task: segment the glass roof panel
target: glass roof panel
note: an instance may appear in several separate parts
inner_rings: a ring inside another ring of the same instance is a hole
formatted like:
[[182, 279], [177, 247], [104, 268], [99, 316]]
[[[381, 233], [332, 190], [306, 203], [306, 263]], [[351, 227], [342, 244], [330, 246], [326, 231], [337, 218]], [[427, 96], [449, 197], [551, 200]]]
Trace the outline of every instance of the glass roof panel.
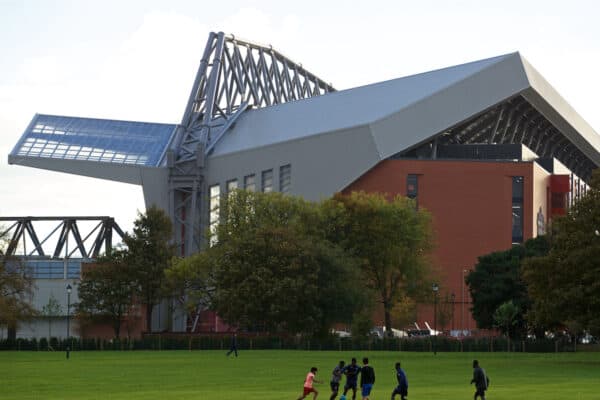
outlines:
[[175, 124], [166, 124], [98, 119], [44, 115], [38, 114], [33, 119], [10, 155], [19, 156], [106, 162], [122, 164], [146, 166], [157, 166], [176, 128]]

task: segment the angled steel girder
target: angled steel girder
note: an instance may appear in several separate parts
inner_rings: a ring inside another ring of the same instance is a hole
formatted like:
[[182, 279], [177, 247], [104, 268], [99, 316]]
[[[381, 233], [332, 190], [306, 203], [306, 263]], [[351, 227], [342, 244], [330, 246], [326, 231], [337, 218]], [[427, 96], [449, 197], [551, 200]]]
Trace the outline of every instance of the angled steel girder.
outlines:
[[[113, 230], [123, 239], [124, 233], [112, 217], [0, 217], [0, 222], [13, 222], [8, 228], [0, 233], [0, 237], [11, 236], [5, 255], [14, 256], [19, 248], [23, 248], [23, 256], [29, 257], [34, 256], [47, 257], [49, 256], [44, 248], [44, 244], [51, 240], [55, 240], [52, 253], [52, 258], [71, 258], [75, 253], [80, 252], [77, 258], [92, 259], [97, 258], [104, 247], [104, 254], [110, 254], [113, 246], [112, 239]], [[52, 229], [41, 242], [33, 222], [41, 221], [57, 223]], [[78, 222], [89, 221], [97, 222], [84, 237], [81, 233]], [[76, 245], [70, 252], [67, 245], [69, 237], [73, 238]], [[27, 251], [27, 239], [33, 244], [33, 250]], [[93, 241], [88, 245], [88, 240], [96, 233]], [[57, 239], [54, 234], [60, 229]]]
[[296, 100], [308, 98], [335, 91], [333, 87], [271, 47], [257, 44], [221, 33], [210, 33], [181, 123], [177, 129], [171, 147], [160, 162], [169, 168], [169, 213], [174, 224], [176, 235], [175, 239], [182, 255], [190, 255], [203, 246], [208, 209], [205, 203], [208, 201], [207, 186], [203, 175], [206, 159], [215, 146], [245, 110], [253, 108], [261, 108]]

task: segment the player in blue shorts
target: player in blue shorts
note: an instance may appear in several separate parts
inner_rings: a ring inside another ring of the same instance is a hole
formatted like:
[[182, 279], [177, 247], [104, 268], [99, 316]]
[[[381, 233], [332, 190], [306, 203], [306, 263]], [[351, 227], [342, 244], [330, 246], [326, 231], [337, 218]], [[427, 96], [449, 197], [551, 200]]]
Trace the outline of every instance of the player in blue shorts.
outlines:
[[373, 368], [369, 365], [369, 361], [366, 357], [362, 359], [363, 363], [363, 367], [361, 369], [360, 385], [362, 394], [362, 400], [369, 400], [370, 394], [373, 386], [375, 382], [375, 373]]
[[391, 396], [391, 400], [394, 400], [396, 395], [400, 395], [401, 400], [406, 400], [408, 392], [408, 384], [406, 375], [404, 371], [401, 367], [400, 361], [395, 364], [396, 375], [398, 383], [397, 387], [393, 391]]
[[341, 381], [344, 369], [345, 363], [344, 361], [340, 361], [338, 365], [333, 369], [332, 373], [332, 377], [330, 383], [330, 385], [332, 393], [330, 397], [330, 400], [334, 400], [336, 398], [339, 391], [340, 381]]
[[358, 375], [361, 371], [361, 367], [356, 364], [356, 358], [351, 358], [351, 364], [346, 366], [343, 371], [346, 376], [346, 383], [344, 387], [344, 391], [343, 395], [346, 396], [348, 390], [352, 389], [353, 394], [352, 396], [352, 400], [356, 400], [356, 393], [357, 389]]

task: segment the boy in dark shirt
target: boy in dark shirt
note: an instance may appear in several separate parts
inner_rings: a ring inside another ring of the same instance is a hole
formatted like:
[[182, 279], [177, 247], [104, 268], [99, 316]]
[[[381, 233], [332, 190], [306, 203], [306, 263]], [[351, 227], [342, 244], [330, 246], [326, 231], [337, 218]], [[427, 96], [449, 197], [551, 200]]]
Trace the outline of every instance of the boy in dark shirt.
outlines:
[[332, 393], [330, 397], [330, 400], [334, 400], [337, 396], [339, 389], [340, 381], [341, 381], [344, 369], [345, 362], [344, 361], [340, 361], [338, 365], [333, 369], [332, 373], [332, 377], [330, 382], [330, 386]]
[[344, 392], [343, 394], [345, 397], [349, 389], [352, 389], [353, 393], [352, 400], [356, 400], [356, 395], [358, 374], [360, 373], [361, 369], [357, 364], [356, 358], [351, 358], [351, 364], [346, 366], [344, 369], [344, 373], [346, 376], [346, 383], [344, 387]]
[[370, 362], [366, 356], [363, 360], [363, 366], [361, 369], [360, 385], [362, 393], [362, 400], [368, 400], [373, 386], [375, 382], [375, 373], [373, 368], [367, 364]]
[[485, 392], [489, 385], [489, 379], [486, 374], [484, 369], [479, 366], [478, 360], [473, 360], [473, 379], [471, 380], [471, 384], [475, 383], [476, 389], [474, 396], [474, 400], [476, 400], [478, 396], [483, 400], [485, 400]]
[[405, 372], [403, 370], [400, 366], [400, 362], [396, 362], [395, 366], [398, 385], [393, 391], [391, 396], [391, 400], [394, 400], [396, 395], [400, 395], [402, 400], [406, 400], [407, 393], [408, 389], [408, 384]]

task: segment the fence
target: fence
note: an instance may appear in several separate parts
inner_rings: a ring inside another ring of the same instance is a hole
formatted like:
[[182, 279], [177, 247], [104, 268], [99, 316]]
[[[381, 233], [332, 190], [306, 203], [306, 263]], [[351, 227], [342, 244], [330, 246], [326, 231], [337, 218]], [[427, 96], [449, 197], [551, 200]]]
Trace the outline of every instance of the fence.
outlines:
[[[532, 339], [509, 341], [505, 338], [492, 337], [465, 338], [460, 340], [444, 337], [373, 339], [358, 340], [350, 338], [328, 337], [323, 339], [271, 336], [237, 336], [237, 346], [239, 350], [265, 350], [269, 349], [302, 350], [315, 350], [344, 351], [349, 350], [430, 352], [434, 351], [443, 352], [547, 352], [600, 351], [599, 346], [575, 344], [564, 338], [554, 340], [548, 339], [536, 340]], [[103, 339], [71, 338], [71, 350], [76, 351], [80, 350], [91, 351], [114, 350], [228, 350], [230, 343], [230, 337], [221, 335], [187, 335], [158, 334], [146, 335], [140, 339]], [[58, 351], [65, 351], [68, 343], [66, 339], [51, 338], [50, 342], [46, 338], [35, 339], [0, 340], [0, 350], [37, 351], [53, 350]]]

